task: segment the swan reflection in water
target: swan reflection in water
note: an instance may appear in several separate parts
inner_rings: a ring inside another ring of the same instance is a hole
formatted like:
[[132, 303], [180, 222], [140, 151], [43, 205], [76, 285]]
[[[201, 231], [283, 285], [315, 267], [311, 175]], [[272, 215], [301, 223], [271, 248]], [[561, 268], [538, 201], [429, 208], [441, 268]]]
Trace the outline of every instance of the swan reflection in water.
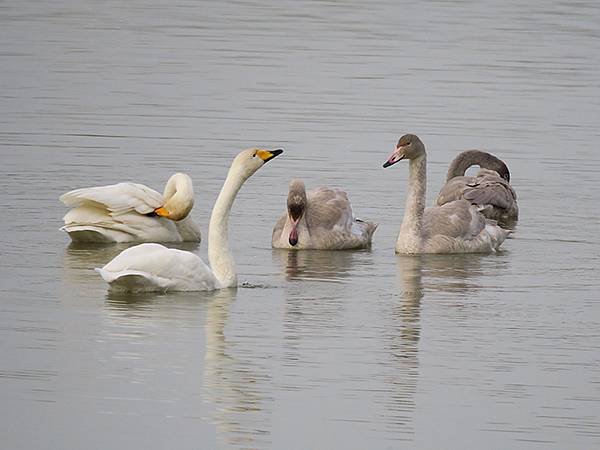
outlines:
[[219, 441], [221, 445], [238, 447], [263, 448], [268, 446], [270, 429], [270, 408], [265, 408], [265, 402], [269, 400], [265, 393], [269, 388], [265, 388], [265, 382], [270, 382], [269, 375], [251, 358], [239, 358], [240, 350], [236, 348], [236, 339], [227, 337], [226, 328], [230, 313], [230, 308], [237, 295], [237, 289], [224, 289], [212, 293], [212, 298], [207, 305], [205, 329], [206, 345], [203, 383], [206, 397], [210, 399], [216, 409], [213, 419], [217, 427]]
[[486, 261], [486, 256], [470, 254], [461, 255], [431, 255], [397, 256], [397, 276], [400, 298], [390, 303], [390, 309], [384, 309], [384, 333], [392, 363], [383, 367], [387, 368], [384, 382], [387, 387], [381, 401], [385, 406], [385, 412], [381, 420], [394, 425], [402, 432], [414, 433], [414, 423], [415, 398], [419, 375], [419, 363], [418, 356], [421, 331], [421, 306], [425, 300], [435, 300], [435, 293], [450, 291], [459, 291], [466, 297], [480, 288], [479, 280], [490, 268], [482, 269], [482, 261]]
[[324, 281], [343, 281], [352, 275], [353, 266], [369, 254], [369, 250], [357, 251], [346, 251], [310, 250], [305, 251], [289, 250], [279, 250], [275, 249], [273, 252], [273, 261], [284, 268], [287, 281], [303, 280]]

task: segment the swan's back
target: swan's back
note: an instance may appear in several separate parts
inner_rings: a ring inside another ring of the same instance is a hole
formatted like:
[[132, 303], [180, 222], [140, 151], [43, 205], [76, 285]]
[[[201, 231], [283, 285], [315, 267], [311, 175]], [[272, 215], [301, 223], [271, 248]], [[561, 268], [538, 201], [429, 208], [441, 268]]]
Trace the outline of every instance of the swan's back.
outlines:
[[69, 207], [88, 206], [99, 208], [104, 208], [113, 216], [124, 214], [135, 211], [140, 214], [149, 214], [164, 204], [164, 198], [161, 194], [150, 188], [142, 184], [127, 182], [112, 185], [77, 189], [66, 193], [60, 196], [59, 200]]
[[464, 199], [475, 205], [478, 205], [484, 215], [488, 218], [495, 220], [516, 220], [518, 217], [518, 210], [516, 193], [508, 181], [501, 177], [496, 172], [482, 168], [475, 177], [463, 176], [458, 176], [451, 179], [442, 187], [436, 199], [436, 204], [440, 206], [460, 199]]
[[178, 291], [201, 290], [213, 290], [218, 288], [218, 283], [211, 270], [200, 257], [190, 252], [167, 248], [159, 244], [148, 243], [135, 246], [125, 250], [103, 267], [96, 269], [112, 288], [130, 291]]
[[510, 232], [501, 228], [493, 221], [487, 219], [479, 212], [477, 207], [464, 200], [459, 200], [440, 206], [435, 206], [425, 209], [423, 219], [423, 253], [484, 253], [496, 251]]
[[351, 204], [346, 193], [340, 189], [324, 187], [319, 187], [307, 193], [307, 221], [310, 228], [320, 227], [325, 229], [330, 230], [337, 226], [346, 228], [351, 226], [353, 219], [353, 213]]
[[127, 182], [106, 186], [77, 189], [61, 195], [60, 200], [71, 208], [63, 218], [65, 224], [61, 229], [69, 234], [73, 242], [99, 243], [122, 242], [180, 242], [184, 241], [201, 242], [200, 230], [189, 216], [177, 222], [151, 214], [157, 208], [161, 207], [165, 201], [162, 195], [145, 185]]

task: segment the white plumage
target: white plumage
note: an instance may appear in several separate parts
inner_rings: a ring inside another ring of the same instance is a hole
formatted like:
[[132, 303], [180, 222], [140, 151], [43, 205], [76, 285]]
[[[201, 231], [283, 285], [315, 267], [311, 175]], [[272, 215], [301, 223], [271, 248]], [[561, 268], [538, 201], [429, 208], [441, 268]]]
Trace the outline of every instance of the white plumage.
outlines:
[[[71, 208], [63, 218], [65, 224], [61, 229], [69, 234], [74, 242], [97, 242], [101, 243], [120, 242], [175, 242], [190, 241], [199, 242], [201, 238], [200, 231], [189, 215], [194, 203], [192, 182], [190, 176], [179, 173], [173, 175], [167, 183], [164, 195], [142, 184], [126, 182], [105, 186], [76, 189], [61, 195], [60, 200], [67, 206]], [[157, 215], [157, 210], [165, 217]]]
[[228, 245], [228, 218], [235, 198], [243, 183], [265, 163], [282, 152], [281, 150], [270, 151], [259, 149], [250, 149], [242, 152], [234, 159], [223, 186], [213, 208], [210, 221], [208, 239], [208, 255], [211, 267], [207, 266], [200, 257], [190, 252], [167, 248], [159, 244], [151, 243], [140, 244], [124, 251], [103, 267], [96, 269], [111, 288], [128, 291], [205, 291], [237, 286], [237, 278], [234, 261]]

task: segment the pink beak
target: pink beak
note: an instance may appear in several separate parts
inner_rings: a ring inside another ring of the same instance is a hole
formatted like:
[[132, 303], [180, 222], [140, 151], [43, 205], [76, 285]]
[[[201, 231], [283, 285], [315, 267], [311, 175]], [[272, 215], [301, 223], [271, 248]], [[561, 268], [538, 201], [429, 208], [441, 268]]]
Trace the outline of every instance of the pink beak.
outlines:
[[290, 245], [293, 246], [297, 245], [298, 239], [298, 232], [297, 228], [299, 219], [297, 220], [292, 220], [294, 219], [291, 220], [292, 224], [292, 228], [290, 232], [288, 240]]
[[383, 165], [384, 168], [388, 167], [396, 163], [401, 160], [405, 157], [404, 152], [404, 146], [400, 146], [395, 149]]

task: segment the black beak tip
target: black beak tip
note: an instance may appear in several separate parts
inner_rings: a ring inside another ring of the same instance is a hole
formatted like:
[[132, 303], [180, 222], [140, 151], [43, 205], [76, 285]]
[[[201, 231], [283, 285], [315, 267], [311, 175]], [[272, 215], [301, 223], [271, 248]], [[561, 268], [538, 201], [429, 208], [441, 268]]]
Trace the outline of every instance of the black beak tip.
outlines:
[[289, 243], [291, 246], [295, 246], [298, 242], [298, 240], [297, 239], [289, 238]]
[[283, 149], [279, 148], [279, 149], [272, 150], [271, 154], [272, 153], [275, 156], [277, 156], [283, 153]]
[[391, 164], [390, 165], [389, 161], [387, 161], [383, 163], [383, 168], [386, 168], [390, 166]]

